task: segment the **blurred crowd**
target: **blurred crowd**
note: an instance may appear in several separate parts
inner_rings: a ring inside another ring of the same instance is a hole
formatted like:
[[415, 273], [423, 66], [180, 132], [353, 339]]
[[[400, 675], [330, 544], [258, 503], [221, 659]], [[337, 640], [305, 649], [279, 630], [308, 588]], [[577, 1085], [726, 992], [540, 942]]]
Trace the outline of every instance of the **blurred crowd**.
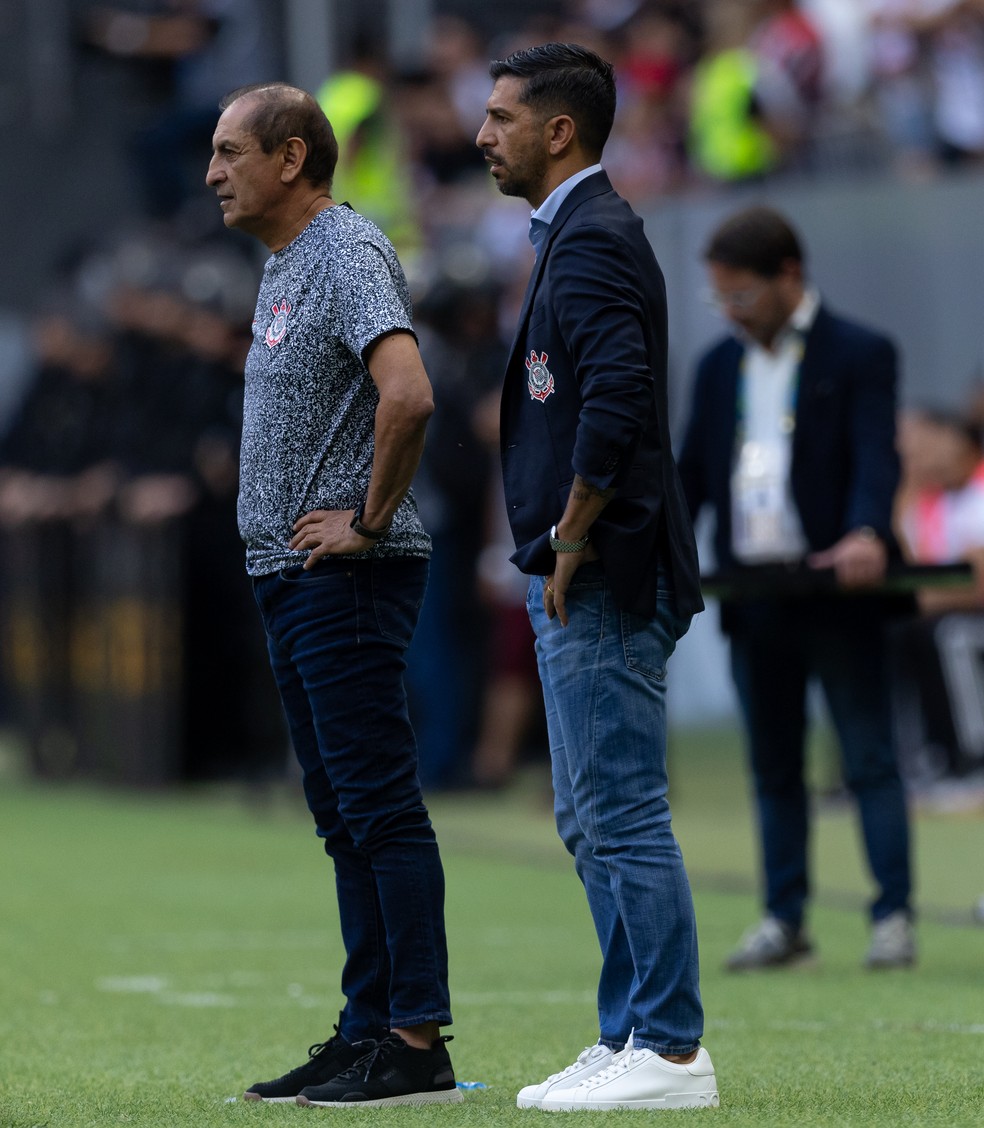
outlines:
[[904, 474], [896, 500], [896, 532], [907, 560], [914, 565], [969, 565], [971, 582], [928, 587], [917, 592], [919, 616], [898, 626], [893, 642], [896, 735], [900, 758], [912, 784], [932, 786], [938, 781], [971, 776], [979, 779], [984, 765], [984, 410], [979, 389], [961, 412], [929, 405], [907, 408], [900, 416], [897, 439]]
[[[497, 383], [531, 259], [524, 209], [497, 196], [474, 140], [490, 88], [488, 60], [530, 43], [558, 39], [583, 42], [616, 62], [620, 106], [605, 162], [615, 186], [636, 205], [666, 193], [714, 191], [775, 178], [889, 169], [901, 175], [928, 175], [984, 156], [984, 0], [573, 0], [530, 7], [524, 22], [489, 33], [478, 23], [444, 13], [432, 20], [418, 66], [395, 68], [379, 39], [359, 34], [344, 64], [315, 91], [338, 134], [341, 156], [334, 194], [380, 223], [402, 254], [413, 288], [422, 350], [438, 403], [415, 492], [435, 546], [430, 594], [410, 658], [409, 685], [427, 786], [504, 785], [525, 756], [542, 754], [542, 716], [520, 576], [511, 567], [496, 468]], [[277, 724], [231, 722], [245, 684], [261, 709], [274, 700], [265, 684], [235, 525], [236, 467], [244, 359], [261, 263], [249, 245], [222, 229], [221, 214], [203, 184], [219, 97], [233, 86], [286, 74], [260, 27], [260, 0], [146, 0], [142, 3], [81, 5], [77, 50], [131, 68], [147, 89], [147, 109], [133, 134], [118, 139], [131, 158], [133, 209], [115, 230], [87, 236], [67, 252], [18, 354], [6, 353], [0, 416], [0, 532], [5, 546], [28, 534], [43, 544], [54, 525], [81, 536], [97, 524], [127, 535], [172, 527], [181, 535], [187, 729], [201, 738], [176, 773], [188, 777], [279, 769], [285, 758]], [[899, 520], [913, 559], [936, 563], [984, 552], [984, 506], [958, 505], [961, 535], [937, 540], [925, 532], [949, 521], [952, 494], [984, 496], [976, 420], [941, 439], [945, 424], [931, 412], [910, 418], [902, 431], [907, 472]], [[927, 621], [984, 608], [984, 578], [966, 607], [925, 607]], [[8, 669], [0, 709], [7, 723], [17, 721], [17, 671]], [[961, 762], [957, 735], [932, 732], [919, 745], [952, 744], [948, 764]], [[16, 552], [0, 556], [1, 592], [13, 590]], [[222, 718], [201, 736], [204, 714]], [[930, 522], [928, 497], [942, 498]]]
[[[404, 252], [441, 249], [480, 224], [479, 243], [496, 266], [511, 261], [516, 246], [501, 240], [484, 166], [473, 144], [488, 93], [488, 61], [518, 47], [551, 39], [582, 42], [614, 61], [618, 75], [619, 108], [605, 163], [618, 190], [636, 205], [662, 194], [789, 176], [890, 168], [904, 174], [925, 175], [947, 165], [978, 162], [984, 154], [984, 0], [555, 0], [528, 5], [526, 18], [488, 33], [484, 8], [474, 21], [440, 13], [427, 25], [417, 63], [395, 65], [381, 27], [357, 28], [345, 56], [317, 93], [336, 129], [342, 149], [337, 195], [351, 195]], [[132, 67], [146, 79], [149, 104], [158, 108], [128, 142], [144, 211], [151, 216], [173, 217], [201, 194], [201, 153], [207, 149], [219, 96], [236, 85], [283, 74], [284, 67], [263, 27], [259, 0], [133, 0], [130, 5], [90, 3], [78, 28], [79, 46]]]

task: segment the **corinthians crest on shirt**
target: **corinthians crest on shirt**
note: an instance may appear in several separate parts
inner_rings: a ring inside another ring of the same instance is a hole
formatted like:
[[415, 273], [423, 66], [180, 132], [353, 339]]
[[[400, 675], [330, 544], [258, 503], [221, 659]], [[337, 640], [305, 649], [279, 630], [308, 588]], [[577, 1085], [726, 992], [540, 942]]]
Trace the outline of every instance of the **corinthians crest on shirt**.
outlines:
[[271, 349], [281, 342], [286, 334], [288, 317], [293, 307], [286, 299], [282, 299], [271, 306], [273, 318], [265, 333], [265, 342]]
[[547, 365], [548, 355], [545, 351], [538, 356], [534, 348], [525, 362], [525, 366], [528, 372], [528, 388], [532, 398], [542, 403], [555, 391], [555, 380]]

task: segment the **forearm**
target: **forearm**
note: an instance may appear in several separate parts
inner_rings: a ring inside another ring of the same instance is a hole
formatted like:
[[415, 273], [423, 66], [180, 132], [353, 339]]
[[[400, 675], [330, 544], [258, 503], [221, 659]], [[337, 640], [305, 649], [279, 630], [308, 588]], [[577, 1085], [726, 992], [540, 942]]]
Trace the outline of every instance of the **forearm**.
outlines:
[[387, 527], [410, 487], [420, 461], [424, 447], [426, 426], [431, 412], [427, 405], [418, 404], [414, 407], [381, 401], [375, 415], [375, 442], [371, 476], [361, 523], [369, 528], [378, 529]]
[[591, 485], [578, 475], [575, 476], [562, 519], [557, 524], [557, 534], [560, 539], [571, 541], [581, 540], [589, 531], [594, 522], [604, 509], [615, 493], [614, 487], [603, 489]]
[[434, 409], [432, 389], [421, 362], [415, 339], [404, 331], [382, 337], [373, 348], [367, 362], [369, 370], [380, 394], [374, 422], [374, 450], [370, 482], [361, 523], [369, 529], [382, 529], [387, 527], [409, 488], [423, 452], [426, 425]]

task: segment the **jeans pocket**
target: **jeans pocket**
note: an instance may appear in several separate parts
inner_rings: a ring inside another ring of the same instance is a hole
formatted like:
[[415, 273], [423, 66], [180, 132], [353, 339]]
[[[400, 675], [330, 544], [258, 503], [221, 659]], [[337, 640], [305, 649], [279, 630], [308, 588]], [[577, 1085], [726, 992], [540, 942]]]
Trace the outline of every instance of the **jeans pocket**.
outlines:
[[311, 587], [336, 582], [340, 578], [347, 583], [351, 581], [353, 574], [350, 566], [339, 558], [321, 561], [311, 569], [306, 569], [301, 565], [292, 566], [281, 570], [277, 575], [282, 582], [288, 585]]
[[414, 560], [414, 567], [386, 567], [390, 562], [377, 562], [372, 568], [372, 604], [378, 629], [381, 636], [407, 649], [411, 643], [422, 606], [426, 587], [427, 562]]
[[667, 662], [675, 646], [675, 640], [665, 629], [659, 617], [650, 620], [627, 612], [620, 612], [620, 619], [624, 657], [627, 668], [653, 681], [661, 682], [665, 679]]

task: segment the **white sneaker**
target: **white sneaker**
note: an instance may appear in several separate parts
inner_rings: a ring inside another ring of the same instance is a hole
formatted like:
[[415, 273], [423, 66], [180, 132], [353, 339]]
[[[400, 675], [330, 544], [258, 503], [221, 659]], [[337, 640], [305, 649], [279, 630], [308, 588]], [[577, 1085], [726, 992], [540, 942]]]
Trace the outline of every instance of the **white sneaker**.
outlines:
[[688, 1064], [671, 1063], [652, 1050], [629, 1048], [616, 1055], [609, 1066], [572, 1088], [562, 1088], [543, 1097], [540, 1106], [543, 1111], [694, 1108], [718, 1107], [720, 1102], [713, 1065], [707, 1051], [701, 1047], [694, 1061]]
[[517, 1096], [517, 1108], [540, 1108], [543, 1100], [548, 1094], [575, 1087], [611, 1064], [615, 1055], [611, 1049], [599, 1043], [585, 1048], [575, 1061], [563, 1070], [550, 1076], [541, 1083], [524, 1087]]
[[812, 943], [802, 928], [795, 931], [792, 926], [772, 916], [766, 916], [757, 924], [748, 929], [741, 938], [738, 948], [727, 957], [725, 969], [729, 971], [754, 970], [799, 964], [808, 961], [814, 954]]
[[865, 957], [865, 965], [870, 969], [879, 969], [909, 967], [916, 962], [916, 945], [914, 928], [907, 912], [899, 910], [873, 924], [871, 944]]

